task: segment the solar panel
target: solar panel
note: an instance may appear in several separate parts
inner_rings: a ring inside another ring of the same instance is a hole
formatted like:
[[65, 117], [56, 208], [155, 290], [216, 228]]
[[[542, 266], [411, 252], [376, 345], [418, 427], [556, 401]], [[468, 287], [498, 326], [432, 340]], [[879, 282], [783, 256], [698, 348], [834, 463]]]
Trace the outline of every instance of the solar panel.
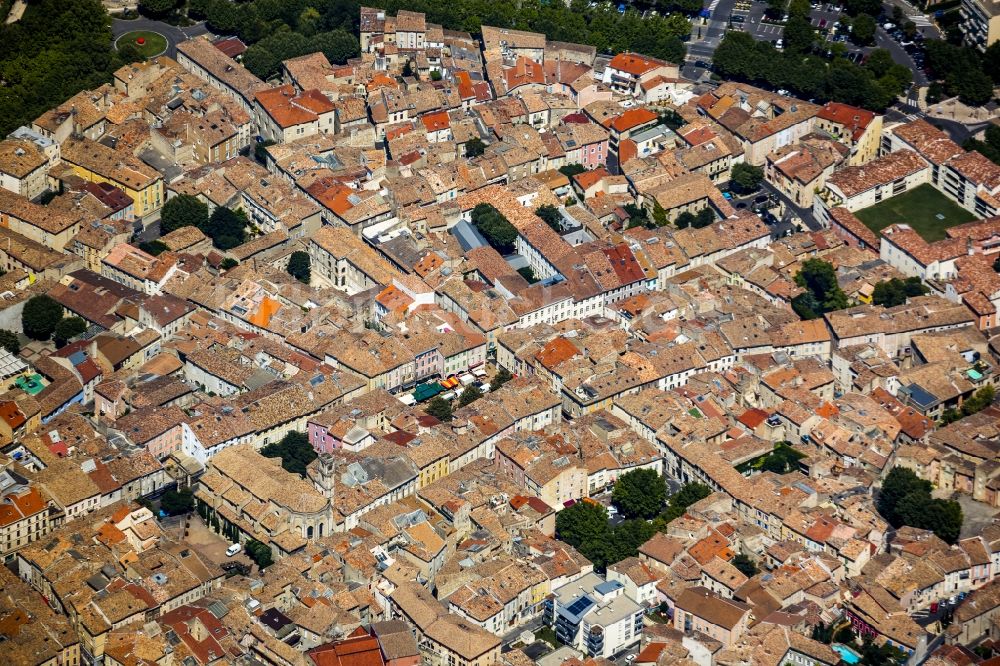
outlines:
[[568, 612], [574, 615], [579, 616], [583, 614], [587, 610], [595, 603], [588, 597], [582, 597], [569, 606]]

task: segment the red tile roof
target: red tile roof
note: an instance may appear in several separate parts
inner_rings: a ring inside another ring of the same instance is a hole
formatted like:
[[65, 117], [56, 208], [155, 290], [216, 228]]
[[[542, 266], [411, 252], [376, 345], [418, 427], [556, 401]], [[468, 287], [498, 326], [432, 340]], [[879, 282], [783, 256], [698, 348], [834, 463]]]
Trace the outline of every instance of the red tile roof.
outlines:
[[872, 111], [836, 102], [829, 102], [816, 114], [820, 118], [843, 126], [852, 132], [853, 140], [858, 140], [863, 134], [876, 115]]
[[421, 117], [421, 121], [426, 129], [427, 132], [433, 132], [446, 129], [450, 127], [450, 123], [448, 114], [445, 110], [440, 112], [427, 114]]
[[611, 264], [619, 280], [622, 285], [630, 284], [643, 279], [645, 275], [634, 255], [627, 244], [621, 243], [614, 247], [603, 250], [603, 252]]
[[623, 53], [615, 56], [611, 59], [608, 66], [614, 69], [625, 72], [637, 77], [641, 76], [646, 73], [666, 64], [662, 61], [640, 55], [633, 53]]
[[636, 109], [630, 109], [608, 121], [606, 125], [613, 130], [620, 133], [628, 131], [635, 128], [657, 120], [657, 115], [653, 112], [645, 108], [640, 108]]
[[320, 646], [306, 653], [316, 666], [385, 666], [377, 639], [369, 636], [354, 636], [341, 641]]
[[752, 429], [754, 429], [762, 423], [768, 417], [768, 413], [758, 408], [751, 408], [738, 417], [738, 421], [743, 424]]

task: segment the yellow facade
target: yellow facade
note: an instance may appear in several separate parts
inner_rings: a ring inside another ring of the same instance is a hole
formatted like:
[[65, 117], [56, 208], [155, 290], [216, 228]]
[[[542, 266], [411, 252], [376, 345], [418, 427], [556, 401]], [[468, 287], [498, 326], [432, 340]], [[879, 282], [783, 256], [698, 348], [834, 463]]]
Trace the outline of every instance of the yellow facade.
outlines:
[[134, 216], [140, 219], [162, 208], [164, 201], [164, 182], [160, 177], [141, 190], [134, 190], [113, 179], [92, 171], [84, 167], [75, 164], [71, 164], [74, 172], [82, 178], [90, 182], [99, 183], [107, 183], [122, 191], [134, 201]]

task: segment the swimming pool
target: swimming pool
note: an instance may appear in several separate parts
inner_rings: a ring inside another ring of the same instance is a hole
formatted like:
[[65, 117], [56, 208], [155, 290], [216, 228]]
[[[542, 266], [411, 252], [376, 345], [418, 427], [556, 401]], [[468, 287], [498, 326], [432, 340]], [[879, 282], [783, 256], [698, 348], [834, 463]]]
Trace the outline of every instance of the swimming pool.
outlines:
[[849, 647], [842, 644], [832, 644], [832, 649], [838, 653], [844, 663], [852, 665], [857, 664], [861, 661], [860, 655]]

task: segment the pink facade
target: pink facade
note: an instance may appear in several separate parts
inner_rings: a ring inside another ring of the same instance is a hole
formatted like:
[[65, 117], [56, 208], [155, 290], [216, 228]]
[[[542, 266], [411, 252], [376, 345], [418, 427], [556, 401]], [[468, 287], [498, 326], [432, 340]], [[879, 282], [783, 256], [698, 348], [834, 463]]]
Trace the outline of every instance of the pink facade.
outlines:
[[311, 421], [307, 423], [307, 431], [309, 442], [317, 453], [329, 453], [342, 447], [342, 441], [336, 437], [329, 431], [328, 427]]
[[182, 446], [183, 432], [181, 425], [178, 424], [156, 437], [147, 442], [146, 447], [150, 454], [161, 460], [167, 457]]
[[587, 169], [592, 169], [606, 165], [608, 149], [608, 141], [604, 140], [596, 143], [585, 145], [581, 149], [580, 163]]

